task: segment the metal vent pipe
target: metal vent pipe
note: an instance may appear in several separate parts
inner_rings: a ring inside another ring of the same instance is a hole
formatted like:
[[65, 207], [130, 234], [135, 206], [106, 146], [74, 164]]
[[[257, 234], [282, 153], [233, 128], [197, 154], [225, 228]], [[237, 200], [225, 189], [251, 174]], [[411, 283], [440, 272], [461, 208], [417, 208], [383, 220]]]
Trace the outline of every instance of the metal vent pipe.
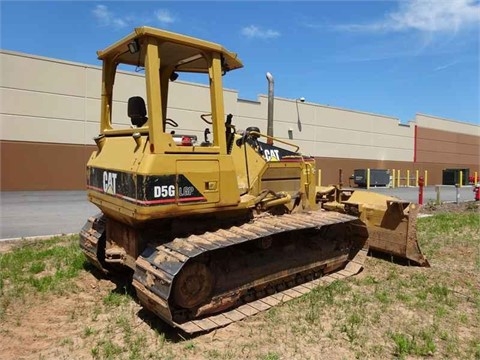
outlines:
[[267, 134], [269, 137], [267, 140], [268, 145], [269, 144], [273, 144], [273, 140], [271, 137], [273, 137], [273, 127], [274, 105], [274, 79], [271, 73], [267, 71], [266, 76], [266, 77], [268, 81], [268, 102], [267, 125]]

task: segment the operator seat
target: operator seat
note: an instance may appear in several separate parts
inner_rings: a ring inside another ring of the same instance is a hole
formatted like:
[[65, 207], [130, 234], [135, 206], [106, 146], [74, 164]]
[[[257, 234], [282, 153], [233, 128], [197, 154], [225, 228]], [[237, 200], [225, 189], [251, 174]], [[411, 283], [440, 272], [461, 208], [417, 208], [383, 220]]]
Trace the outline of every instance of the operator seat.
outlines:
[[226, 118], [225, 126], [226, 132], [227, 153], [228, 154], [230, 154], [232, 150], [233, 146], [234, 136], [234, 127], [232, 124], [233, 115], [232, 114], [228, 114]]
[[132, 125], [139, 127], [141, 127], [147, 122], [148, 118], [147, 115], [145, 102], [143, 98], [139, 96], [135, 96], [128, 99], [128, 107], [127, 111], [128, 113], [128, 117], [130, 117]]

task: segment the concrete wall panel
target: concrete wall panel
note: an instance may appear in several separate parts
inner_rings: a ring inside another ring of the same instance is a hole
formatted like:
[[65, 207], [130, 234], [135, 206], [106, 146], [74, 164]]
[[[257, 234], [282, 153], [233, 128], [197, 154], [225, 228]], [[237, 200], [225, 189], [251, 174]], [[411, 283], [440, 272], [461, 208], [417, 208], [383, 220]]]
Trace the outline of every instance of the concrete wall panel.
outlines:
[[69, 144], [80, 144], [84, 142], [85, 133], [85, 126], [84, 122], [78, 121], [68, 121], [50, 118], [32, 117], [13, 115], [8, 115], [2, 114], [0, 121], [1, 136], [3, 140], [25, 141], [31, 141], [36, 138], [42, 142], [51, 142]]
[[[2, 107], [1, 112], [5, 114], [34, 117], [66, 120], [83, 121], [85, 117], [85, 102], [83, 98], [79, 97], [66, 96], [57, 94], [30, 91], [7, 88], [0, 88], [0, 96], [2, 100]], [[36, 140], [42, 141], [41, 138]]]
[[421, 127], [439, 130], [476, 136], [480, 136], [479, 118], [476, 124], [471, 124], [442, 118], [429, 115], [421, 114], [416, 114], [416, 122], [419, 127]]
[[0, 86], [2, 87], [57, 94], [84, 97], [86, 88], [85, 86], [86, 82], [85, 70], [87, 66], [74, 65], [66, 62], [54, 61], [50, 59], [29, 56], [24, 54], [6, 53], [1, 52]]

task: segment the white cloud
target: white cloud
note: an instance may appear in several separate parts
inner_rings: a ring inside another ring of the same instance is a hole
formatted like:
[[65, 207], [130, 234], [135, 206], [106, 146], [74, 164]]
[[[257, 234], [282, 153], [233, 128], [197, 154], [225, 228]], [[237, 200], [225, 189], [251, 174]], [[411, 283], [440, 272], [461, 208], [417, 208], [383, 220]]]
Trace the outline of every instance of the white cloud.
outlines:
[[99, 23], [100, 25], [105, 26], [112, 26], [116, 28], [123, 28], [128, 25], [128, 21], [120, 17], [115, 16], [115, 14], [108, 9], [106, 5], [96, 5], [92, 13]]
[[432, 70], [435, 72], [440, 71], [441, 71], [446, 69], [457, 64], [458, 62], [459, 61], [455, 61], [444, 65], [438, 66]]
[[150, 24], [155, 26], [156, 25], [166, 26], [175, 22], [176, 18], [166, 9], [160, 9], [151, 14], [146, 16], [142, 16], [138, 14], [130, 14], [127, 16], [119, 16], [112, 11], [105, 5], [96, 5], [92, 12], [93, 15], [101, 26], [110, 26], [118, 29], [135, 26], [146, 25]]
[[262, 29], [254, 25], [250, 25], [241, 29], [241, 34], [249, 38], [259, 38], [263, 39], [276, 38], [280, 36], [280, 32], [270, 29]]
[[176, 19], [173, 16], [168, 10], [162, 9], [160, 9], [155, 12], [155, 16], [158, 21], [163, 25], [168, 25], [175, 22]]
[[476, 0], [408, 0], [400, 2], [398, 10], [385, 14], [384, 19], [364, 24], [349, 24], [336, 26], [337, 29], [351, 31], [378, 31], [385, 32], [415, 30], [425, 32], [451, 32], [455, 33], [463, 29], [471, 27], [479, 26], [480, 20], [480, 3]]

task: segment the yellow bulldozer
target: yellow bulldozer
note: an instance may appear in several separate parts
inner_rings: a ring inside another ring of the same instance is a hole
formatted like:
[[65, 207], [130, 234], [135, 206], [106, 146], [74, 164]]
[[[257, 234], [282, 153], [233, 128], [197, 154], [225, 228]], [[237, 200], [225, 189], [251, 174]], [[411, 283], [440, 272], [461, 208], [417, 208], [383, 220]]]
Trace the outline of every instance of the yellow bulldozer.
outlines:
[[[316, 185], [315, 158], [300, 154], [298, 146], [273, 137], [273, 80], [270, 74], [267, 134], [262, 134], [256, 124], [243, 130], [235, 129], [233, 116], [224, 111], [222, 76], [243, 66], [237, 55], [214, 43], [149, 27], [138, 27], [130, 34], [97, 54], [102, 64], [100, 133], [95, 139], [97, 150], [92, 153], [87, 165], [88, 199], [102, 211], [87, 221], [80, 234], [80, 246], [90, 262], [107, 274], [130, 277], [141, 304], [166, 322], [188, 333], [208, 331], [242, 319], [286, 300], [300, 296], [319, 284], [322, 279], [338, 279], [356, 274], [361, 270], [367, 251], [372, 249], [406, 259], [420, 265], [429, 265], [417, 245], [415, 223], [418, 206], [400, 200], [369, 192], [335, 186], [321, 188]], [[183, 73], [204, 74], [208, 79], [210, 113], [199, 115], [198, 122], [205, 122], [204, 141], [199, 142], [196, 135], [177, 134], [175, 129], [182, 120], [168, 117], [169, 84]], [[133, 94], [128, 99], [127, 114], [120, 114], [113, 99], [115, 78], [119, 65], [130, 65], [143, 69], [146, 98]], [[114, 117], [128, 117], [131, 125], [121, 127]]]

